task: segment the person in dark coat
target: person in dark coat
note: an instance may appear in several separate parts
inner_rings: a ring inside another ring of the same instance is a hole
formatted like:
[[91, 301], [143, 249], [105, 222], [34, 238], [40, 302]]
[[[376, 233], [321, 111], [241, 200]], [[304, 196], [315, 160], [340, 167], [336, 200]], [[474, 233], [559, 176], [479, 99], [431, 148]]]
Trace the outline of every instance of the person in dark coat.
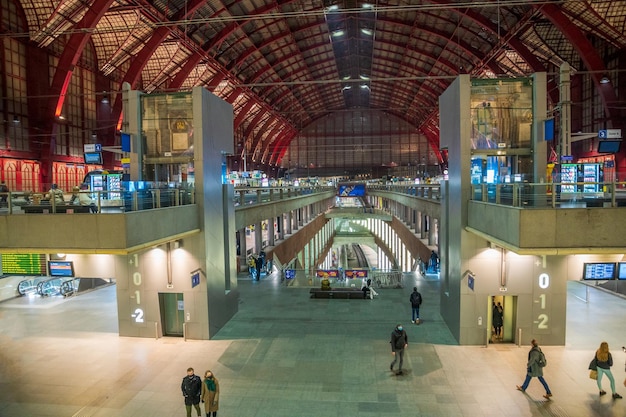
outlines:
[[495, 339], [502, 339], [503, 314], [503, 307], [499, 301], [498, 303], [493, 305], [492, 318], [493, 325], [495, 332]]
[[261, 275], [261, 271], [263, 267], [263, 258], [260, 256], [258, 256], [255, 261], [256, 263], [256, 270], [257, 278], [256, 276], [257, 281], [260, 280]]
[[194, 374], [194, 369], [190, 367], [187, 370], [187, 376], [184, 377], [181, 384], [181, 388], [185, 403], [187, 417], [191, 417], [191, 412], [192, 407], [193, 405], [197, 412], [197, 416], [201, 417], [201, 410], [199, 404], [200, 404], [202, 385], [202, 381], [199, 376]]
[[406, 332], [401, 324], [397, 324], [397, 325], [391, 334], [391, 338], [390, 342], [391, 346], [392, 354], [394, 358], [390, 365], [390, 370], [393, 371], [395, 364], [399, 361], [399, 365], [397, 375], [401, 375], [402, 371], [404, 351], [408, 344], [408, 338]]
[[418, 291], [417, 287], [414, 287], [412, 292], [410, 296], [410, 301], [412, 309], [412, 318], [411, 322], [414, 323], [419, 324], [420, 322], [419, 312], [422, 301], [422, 296]]
[[540, 364], [542, 358], [544, 358], [543, 354], [537, 342], [534, 338], [531, 342], [532, 346], [528, 354], [527, 369], [527, 373], [525, 381], [521, 386], [517, 386], [518, 390], [525, 392], [529, 384], [532, 377], [537, 377], [546, 390], [544, 398], [549, 399], [553, 396], [549, 387], [543, 376], [543, 365]]
[[219, 381], [209, 369], [205, 373], [201, 391], [201, 399], [204, 403], [205, 411], [207, 417], [212, 413], [212, 417], [216, 417], [219, 406]]

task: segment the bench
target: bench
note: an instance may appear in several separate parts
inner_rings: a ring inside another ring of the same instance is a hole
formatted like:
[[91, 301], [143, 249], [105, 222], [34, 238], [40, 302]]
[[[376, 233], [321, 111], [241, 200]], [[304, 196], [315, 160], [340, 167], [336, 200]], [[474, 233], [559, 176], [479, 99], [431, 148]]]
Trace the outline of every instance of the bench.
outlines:
[[370, 299], [369, 289], [364, 292], [360, 289], [354, 288], [334, 288], [330, 290], [322, 290], [318, 288], [311, 288], [310, 291], [311, 298], [318, 298], [335, 299], [339, 298], [344, 299]]
[[[55, 205], [56, 213], [67, 213], [69, 209], [71, 213], [90, 213], [90, 206], [72, 205]], [[53, 209], [51, 205], [26, 205], [21, 207], [22, 211], [26, 213], [45, 213], [47, 210], [47, 213], [52, 213]]]

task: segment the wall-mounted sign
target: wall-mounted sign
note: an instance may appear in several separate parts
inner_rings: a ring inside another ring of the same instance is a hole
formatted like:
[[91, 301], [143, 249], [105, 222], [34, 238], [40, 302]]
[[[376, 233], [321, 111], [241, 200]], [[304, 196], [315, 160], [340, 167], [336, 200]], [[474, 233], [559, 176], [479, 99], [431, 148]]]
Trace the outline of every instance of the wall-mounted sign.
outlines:
[[8, 275], [46, 275], [47, 271], [46, 266], [46, 259], [45, 254], [4, 253], [1, 255], [2, 267], [2, 273]]
[[601, 139], [621, 139], [622, 137], [621, 129], [606, 129], [602, 130], [599, 130], [598, 134], [598, 138]]
[[192, 288], [200, 284], [200, 272], [198, 271], [191, 274], [191, 280]]

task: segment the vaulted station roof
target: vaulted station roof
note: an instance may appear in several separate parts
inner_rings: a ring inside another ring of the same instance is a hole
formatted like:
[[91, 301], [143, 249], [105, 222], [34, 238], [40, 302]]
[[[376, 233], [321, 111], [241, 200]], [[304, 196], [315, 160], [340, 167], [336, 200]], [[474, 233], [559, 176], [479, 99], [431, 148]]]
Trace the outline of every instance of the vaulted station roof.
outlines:
[[[255, 0], [20, 0], [29, 26], [29, 39], [41, 47], [57, 47], [61, 59], [50, 92], [56, 101], [50, 108], [59, 108], [66, 79], [85, 48], [93, 47], [97, 68], [114, 81], [110, 90], [120, 92], [123, 81], [146, 92], [187, 90], [200, 84], [234, 105], [236, 138], [240, 147], [262, 154], [266, 164], [279, 164], [289, 142], [305, 127], [331, 114], [349, 109], [368, 109], [399, 118], [420, 130], [429, 140], [434, 150], [438, 148], [438, 97], [459, 73], [468, 73], [476, 77], [523, 76], [542, 70], [555, 75], [563, 62], [568, 62], [575, 70], [587, 72], [598, 86], [602, 76], [609, 74], [604, 57], [626, 50], [626, 1], [448, 1]], [[614, 89], [605, 89], [602, 95], [608, 120], [619, 120], [621, 112], [608, 104], [617, 102]], [[549, 77], [549, 94], [554, 103], [558, 100], [556, 77]], [[121, 114], [121, 95], [115, 95], [114, 112]]]

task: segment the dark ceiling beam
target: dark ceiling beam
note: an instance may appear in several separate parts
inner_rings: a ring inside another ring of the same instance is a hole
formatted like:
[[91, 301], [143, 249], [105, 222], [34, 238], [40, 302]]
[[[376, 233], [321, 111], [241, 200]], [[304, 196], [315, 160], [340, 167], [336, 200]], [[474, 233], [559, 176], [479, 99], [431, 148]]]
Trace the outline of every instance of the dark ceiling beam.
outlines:
[[605, 116], [610, 120], [618, 127], [624, 126], [622, 111], [614, 106], [618, 101], [612, 81], [604, 84], [600, 82], [602, 78], [608, 72], [601, 56], [579, 27], [574, 24], [562, 11], [558, 6], [550, 4], [545, 4], [540, 9], [541, 13], [549, 19], [563, 34], [580, 56], [592, 79], [598, 93], [601, 97]]

